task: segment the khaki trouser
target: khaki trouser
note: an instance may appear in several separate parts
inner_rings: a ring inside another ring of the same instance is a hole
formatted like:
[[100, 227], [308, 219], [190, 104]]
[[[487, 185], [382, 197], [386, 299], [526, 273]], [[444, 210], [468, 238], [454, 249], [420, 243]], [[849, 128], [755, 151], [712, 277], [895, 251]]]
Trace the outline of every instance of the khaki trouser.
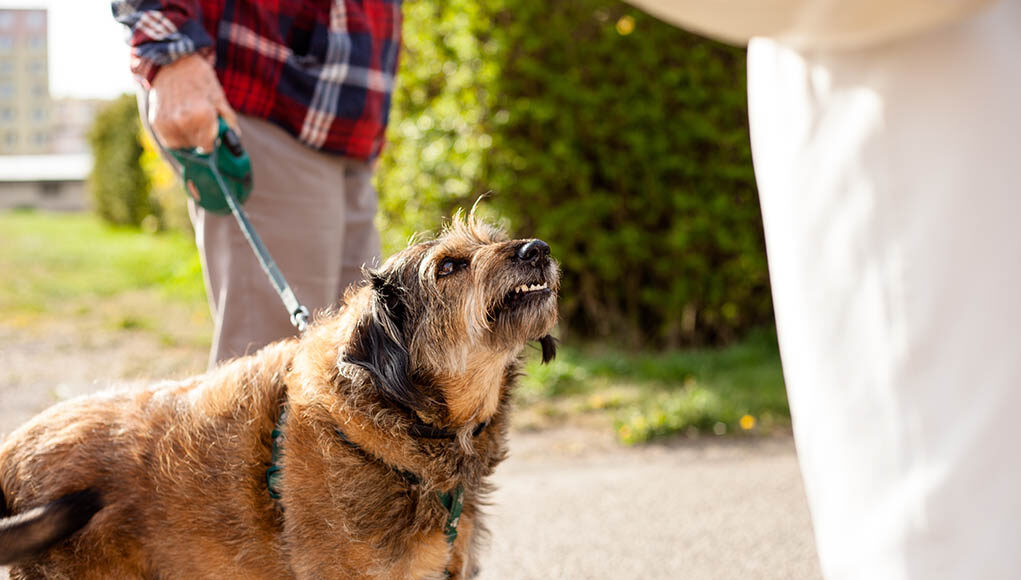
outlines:
[[[254, 188], [244, 208], [256, 230], [300, 300], [312, 313], [336, 305], [349, 285], [360, 280], [362, 264], [373, 265], [380, 253], [379, 237], [373, 223], [377, 207], [377, 195], [371, 184], [372, 170], [370, 164], [312, 150], [275, 125], [257, 118], [240, 116], [241, 140], [252, 161]], [[256, 351], [270, 342], [296, 334], [286, 311], [232, 215], [212, 214], [190, 204], [189, 208], [202, 261], [208, 297], [215, 326], [209, 365]]]

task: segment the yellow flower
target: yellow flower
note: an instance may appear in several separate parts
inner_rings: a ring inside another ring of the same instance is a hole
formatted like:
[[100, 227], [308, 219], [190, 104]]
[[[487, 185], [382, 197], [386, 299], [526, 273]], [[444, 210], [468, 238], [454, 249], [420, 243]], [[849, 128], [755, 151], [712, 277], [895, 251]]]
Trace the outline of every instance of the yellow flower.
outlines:
[[635, 27], [635, 21], [633, 17], [629, 15], [625, 15], [618, 20], [616, 24], [616, 28], [619, 34], [623, 36], [626, 36], [632, 33]]
[[739, 423], [740, 427], [744, 430], [750, 430], [754, 428], [756, 424], [756, 420], [754, 416], [746, 414], [740, 418]]

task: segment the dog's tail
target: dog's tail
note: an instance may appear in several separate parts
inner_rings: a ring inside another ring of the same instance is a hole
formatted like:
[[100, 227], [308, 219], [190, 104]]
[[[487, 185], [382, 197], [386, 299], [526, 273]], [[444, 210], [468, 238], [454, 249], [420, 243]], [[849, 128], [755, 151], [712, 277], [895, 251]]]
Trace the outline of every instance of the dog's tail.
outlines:
[[[93, 489], [85, 489], [64, 496], [46, 505], [34, 508], [17, 515], [0, 519], [0, 565], [8, 565], [40, 553], [84, 527], [103, 506], [100, 494]], [[0, 489], [0, 514], [6, 513], [6, 503]]]

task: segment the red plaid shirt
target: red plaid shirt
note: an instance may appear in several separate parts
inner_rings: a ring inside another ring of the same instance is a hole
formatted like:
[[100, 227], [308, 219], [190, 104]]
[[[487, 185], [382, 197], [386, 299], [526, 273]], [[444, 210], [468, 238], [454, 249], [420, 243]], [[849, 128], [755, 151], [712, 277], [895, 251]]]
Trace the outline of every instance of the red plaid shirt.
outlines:
[[231, 105], [241, 113], [270, 120], [288, 130], [302, 142], [315, 148], [366, 161], [375, 158], [382, 148], [400, 47], [401, 0], [120, 0], [112, 3], [115, 19], [131, 28], [132, 70], [146, 83], [151, 81], [160, 67], [190, 53], [214, 54], [217, 74]]

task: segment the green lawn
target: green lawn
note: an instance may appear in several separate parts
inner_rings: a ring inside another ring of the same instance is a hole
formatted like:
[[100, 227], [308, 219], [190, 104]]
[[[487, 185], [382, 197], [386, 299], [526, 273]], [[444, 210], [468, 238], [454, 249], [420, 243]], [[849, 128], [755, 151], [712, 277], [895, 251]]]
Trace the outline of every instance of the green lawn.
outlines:
[[198, 256], [191, 238], [181, 233], [146, 234], [133, 229], [110, 227], [91, 215], [79, 214], [55, 214], [18, 211], [0, 213], [0, 268], [4, 281], [0, 288], [0, 321], [15, 326], [46, 323], [58, 318], [79, 320], [83, 323], [97, 323], [112, 329], [151, 329], [168, 341], [195, 341], [208, 344], [209, 321]]
[[790, 421], [775, 335], [772, 330], [761, 330], [738, 344], [722, 349], [704, 349], [667, 352], [629, 352], [606, 345], [564, 347], [550, 365], [543, 366], [533, 357], [530, 361], [518, 395], [524, 405], [555, 421], [561, 415], [590, 415], [613, 424], [619, 439], [626, 443], [636, 443], [676, 433], [692, 436], [703, 434], [766, 433], [789, 427]]
[[[211, 330], [197, 254], [190, 236], [179, 233], [146, 234], [137, 230], [109, 227], [90, 215], [68, 215], [25, 212], [0, 212], [0, 323], [18, 327], [71, 319], [79, 328], [153, 333], [165, 344], [192, 346], [203, 359]], [[734, 346], [717, 350], [691, 350], [659, 353], [631, 352], [609, 345], [562, 344], [558, 357], [549, 365], [540, 365], [535, 355], [530, 356], [517, 398], [526, 425], [543, 425], [565, 421], [588, 421], [613, 429], [624, 443], [636, 443], [675, 433], [716, 435], [786, 429], [790, 422], [774, 332], [764, 329]]]

